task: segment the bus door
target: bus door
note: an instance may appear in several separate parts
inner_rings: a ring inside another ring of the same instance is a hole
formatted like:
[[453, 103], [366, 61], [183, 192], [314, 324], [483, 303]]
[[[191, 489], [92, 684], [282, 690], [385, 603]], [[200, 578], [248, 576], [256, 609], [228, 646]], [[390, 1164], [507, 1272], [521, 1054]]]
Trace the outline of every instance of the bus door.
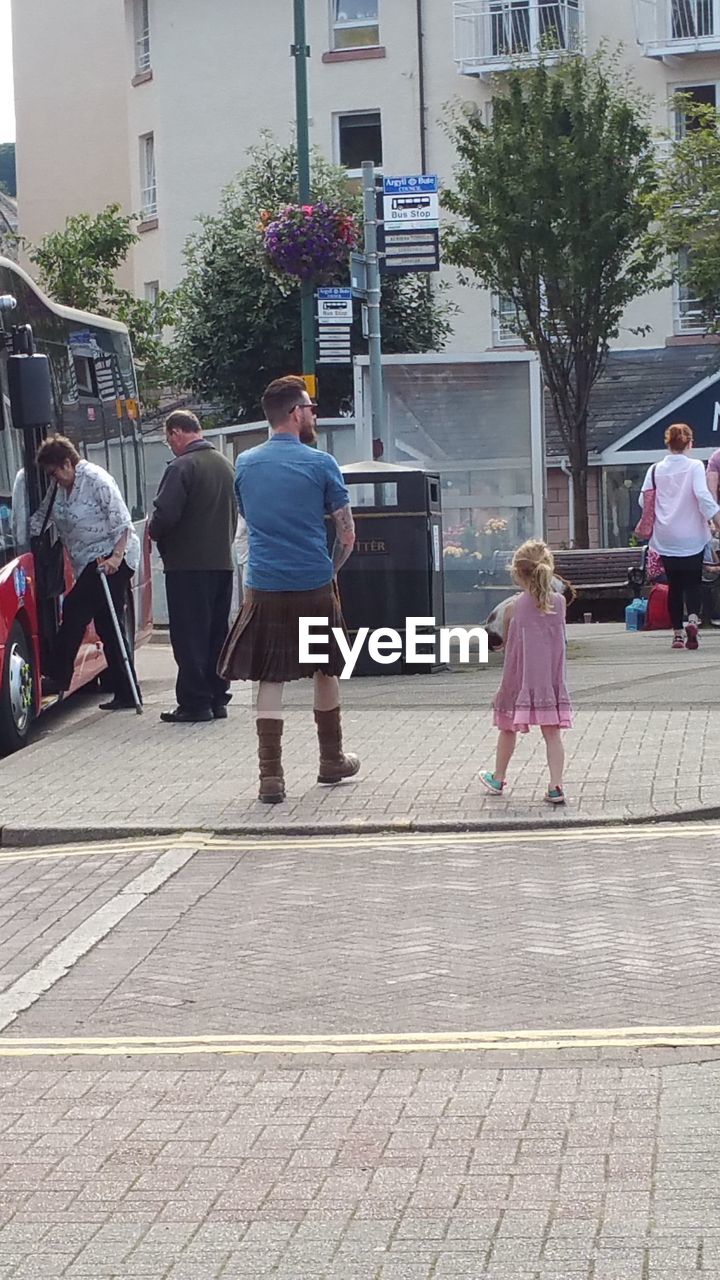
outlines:
[[57, 536], [51, 527], [33, 548], [29, 523], [48, 490], [48, 479], [36, 464], [36, 454], [48, 427], [55, 424], [55, 408], [53, 404], [49, 362], [46, 357], [28, 358], [34, 355], [32, 336], [26, 325], [12, 331], [11, 353], [5, 352], [0, 387], [3, 398], [3, 419], [2, 464], [0, 469], [0, 533], [5, 559], [25, 557], [32, 548], [35, 553], [34, 560], [27, 559], [22, 566], [27, 573], [30, 588], [25, 603], [31, 602], [30, 612], [34, 630], [36, 624], [41, 658], [52, 647], [59, 620], [59, 598], [43, 597], [38, 589], [38, 560], [48, 554]]

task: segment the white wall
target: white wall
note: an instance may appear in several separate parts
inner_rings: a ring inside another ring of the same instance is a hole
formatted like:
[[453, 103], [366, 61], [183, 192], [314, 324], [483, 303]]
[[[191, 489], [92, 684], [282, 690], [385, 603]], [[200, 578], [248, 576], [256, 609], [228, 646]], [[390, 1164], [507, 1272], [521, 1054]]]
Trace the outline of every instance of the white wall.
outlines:
[[[183, 275], [183, 247], [199, 213], [215, 212], [222, 189], [244, 165], [247, 150], [266, 128], [283, 142], [292, 137], [294, 114], [294, 69], [289, 50], [293, 37], [291, 0], [150, 0], [152, 80], [132, 87], [135, 35], [129, 0], [74, 0], [14, 0], [20, 215], [24, 232], [32, 238], [62, 224], [67, 214], [82, 208], [96, 210], [113, 198], [130, 208], [139, 208], [139, 136], [154, 132], [158, 188], [158, 227], [145, 233], [133, 254], [132, 273], [138, 294], [150, 279], [172, 288]], [[385, 58], [324, 63], [321, 55], [330, 49], [330, 0], [307, 0], [312, 141], [330, 158], [334, 158], [333, 118], [339, 112], [375, 109], [382, 111], [385, 173], [413, 172], [420, 169], [419, 75], [416, 0], [380, 0], [380, 36]], [[491, 94], [490, 81], [458, 73], [453, 58], [453, 0], [423, 0], [428, 170], [452, 182], [453, 149], [444, 127], [453, 101], [486, 102]], [[720, 78], [720, 55], [675, 57], [673, 66], [643, 56], [637, 43], [631, 0], [585, 0], [588, 50], [622, 43], [622, 63], [652, 100], [658, 128], [669, 126], [669, 94], [673, 86]], [[458, 286], [449, 268], [440, 274], [453, 283], [453, 297], [460, 307], [450, 350], [477, 351], [493, 345], [491, 300], [483, 291]], [[669, 290], [633, 304], [626, 317], [617, 345], [659, 346], [673, 333], [672, 296]], [[650, 332], [642, 336], [629, 331], [649, 324]]]
[[[23, 235], [32, 242], [63, 226], [68, 215], [84, 211], [95, 213], [114, 201], [130, 212], [129, 164], [127, 149], [127, 96], [126, 53], [122, 0], [12, 0], [13, 47], [17, 126], [18, 215]], [[132, 276], [129, 267], [123, 282], [130, 286]]]

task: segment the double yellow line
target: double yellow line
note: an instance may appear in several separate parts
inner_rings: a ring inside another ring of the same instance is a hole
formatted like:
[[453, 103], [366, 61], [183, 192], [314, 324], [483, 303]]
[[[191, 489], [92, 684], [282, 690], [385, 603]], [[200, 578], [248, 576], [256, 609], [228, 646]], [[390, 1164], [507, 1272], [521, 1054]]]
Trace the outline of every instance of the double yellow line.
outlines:
[[195, 847], [199, 853], [218, 851], [261, 853], [330, 851], [356, 851], [397, 848], [408, 851], [431, 848], [535, 845], [563, 842], [593, 844], [622, 840], [628, 843], [639, 843], [651, 838], [655, 844], [699, 835], [707, 840], [720, 837], [720, 825], [716, 822], [676, 823], [554, 828], [531, 831], [425, 832], [399, 829], [376, 833], [364, 832], [335, 835], [294, 836], [260, 835], [230, 835], [187, 832], [157, 836], [27, 847], [22, 846], [0, 849], [0, 864], [70, 858], [149, 855], [169, 848]]
[[337, 1055], [518, 1052], [556, 1052], [562, 1050], [672, 1048], [720, 1048], [720, 1026], [650, 1026], [592, 1029], [588, 1028], [473, 1032], [461, 1031], [414, 1033], [407, 1032], [367, 1034], [287, 1035], [92, 1036], [86, 1037], [0, 1037], [0, 1057], [151, 1056], [226, 1055], [236, 1056]]

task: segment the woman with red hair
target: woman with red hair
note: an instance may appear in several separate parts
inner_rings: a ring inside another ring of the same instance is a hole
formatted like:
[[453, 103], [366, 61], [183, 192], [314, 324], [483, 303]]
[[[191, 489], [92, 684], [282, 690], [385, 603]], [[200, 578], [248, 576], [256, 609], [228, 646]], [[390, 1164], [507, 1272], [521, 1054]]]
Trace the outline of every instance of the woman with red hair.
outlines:
[[[649, 468], [640, 493], [640, 506], [644, 507], [646, 492], [655, 489], [655, 515], [649, 546], [661, 556], [668, 584], [668, 604], [674, 633], [672, 649], [697, 649], [702, 601], [702, 570], [704, 549], [710, 538], [709, 520], [716, 524], [720, 508], [709, 491], [702, 462], [689, 456], [693, 442], [693, 431], [687, 424], [673, 424], [666, 431], [667, 456]], [[687, 612], [687, 626], [682, 626]]]

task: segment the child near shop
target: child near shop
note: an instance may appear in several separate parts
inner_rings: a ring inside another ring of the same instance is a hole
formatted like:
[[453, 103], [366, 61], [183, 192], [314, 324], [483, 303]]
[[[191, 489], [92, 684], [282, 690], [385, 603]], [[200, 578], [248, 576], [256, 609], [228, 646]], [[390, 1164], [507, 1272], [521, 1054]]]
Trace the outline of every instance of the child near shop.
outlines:
[[506, 607], [504, 621], [504, 668], [501, 684], [493, 702], [493, 722], [499, 731], [494, 771], [480, 773], [480, 782], [492, 796], [502, 795], [506, 782], [506, 772], [515, 749], [518, 733], [527, 733], [531, 726], [539, 726], [544, 737], [549, 771], [549, 785], [544, 799], [552, 805], [565, 804], [563, 776], [565, 758], [562, 730], [572, 727], [573, 711], [566, 683], [566, 604], [564, 596], [553, 589], [554, 561], [549, 547], [541, 540], [529, 540], [516, 550], [510, 572], [521, 593]]

